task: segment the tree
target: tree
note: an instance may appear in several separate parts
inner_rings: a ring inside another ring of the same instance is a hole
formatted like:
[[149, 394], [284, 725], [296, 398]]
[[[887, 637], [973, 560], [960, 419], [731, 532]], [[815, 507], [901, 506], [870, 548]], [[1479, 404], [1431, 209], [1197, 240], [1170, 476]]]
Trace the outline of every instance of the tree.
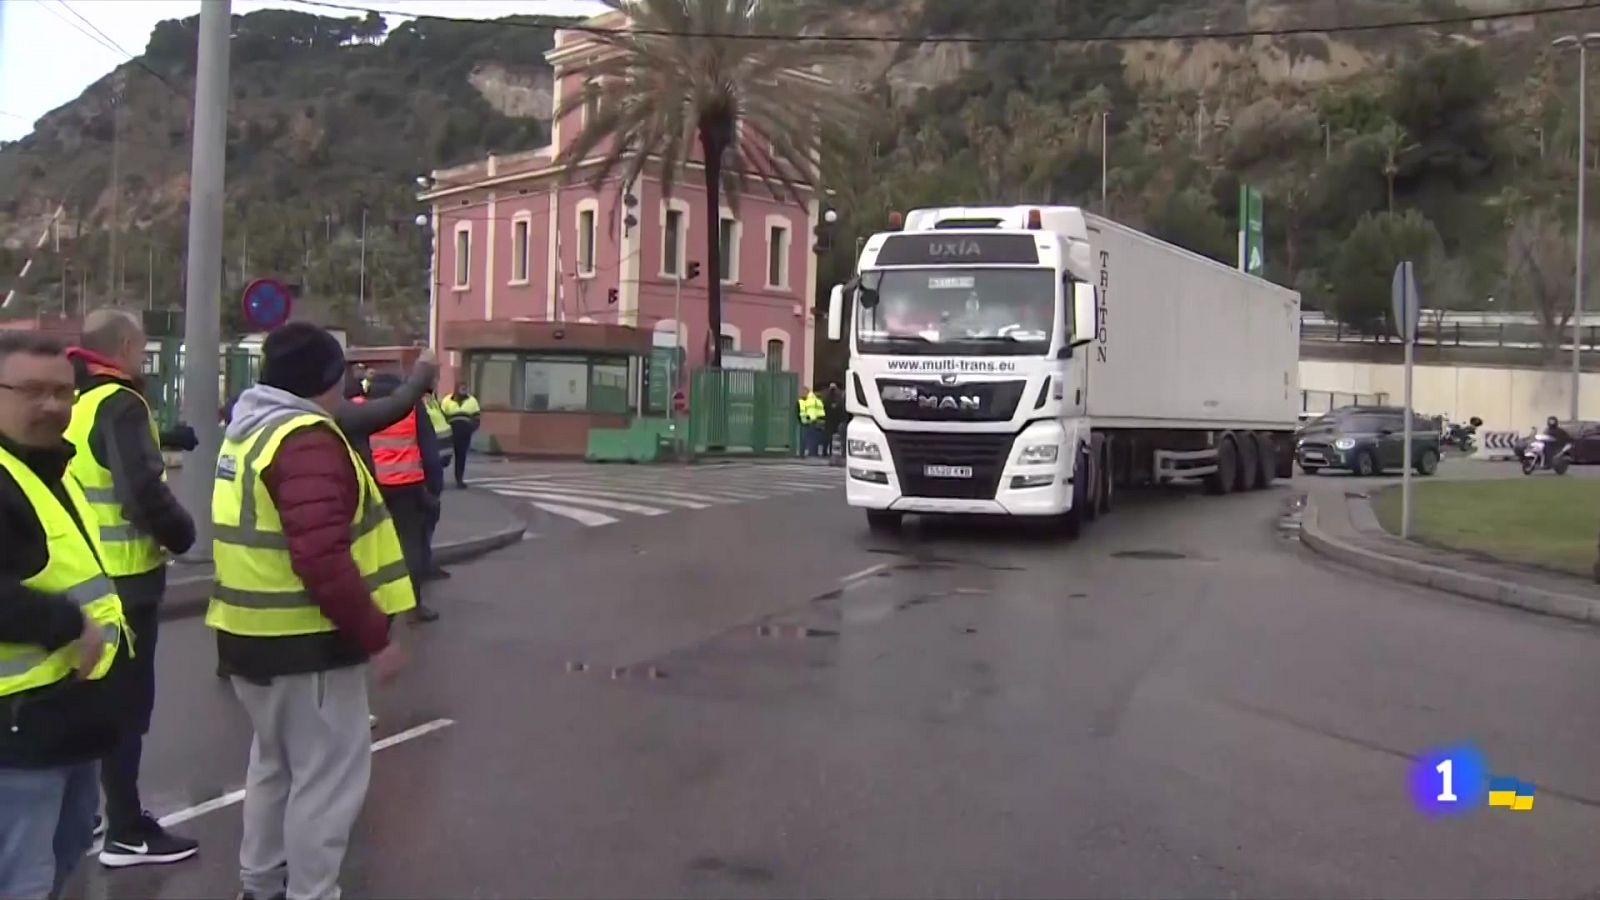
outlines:
[[[1547, 210], [1535, 209], [1518, 216], [1512, 224], [1507, 239], [1506, 264], [1506, 291], [1513, 304], [1521, 308], [1531, 308], [1538, 318], [1542, 345], [1552, 359], [1558, 356], [1573, 314], [1575, 270], [1575, 243], [1570, 233]], [[1591, 249], [1586, 254], [1586, 273], [1592, 281], [1600, 262], [1600, 254]]]
[[1392, 215], [1395, 211], [1395, 180], [1399, 173], [1401, 158], [1407, 153], [1418, 148], [1417, 144], [1411, 141], [1404, 127], [1394, 120], [1387, 120], [1374, 136], [1382, 152], [1382, 171], [1387, 185], [1387, 211]]
[[[724, 190], [732, 208], [753, 177], [777, 199], [801, 203], [799, 185], [817, 183], [817, 157], [850, 145], [858, 107], [853, 97], [813, 74], [817, 68], [850, 52], [845, 44], [763, 39], [758, 35], [794, 34], [821, 21], [805, 4], [740, 0], [604, 0], [608, 6], [628, 16], [632, 28], [592, 35], [613, 52], [590, 67], [588, 87], [565, 100], [555, 114], [558, 120], [588, 106], [589, 122], [562, 155], [569, 178], [595, 149], [608, 144], [589, 181], [597, 187], [620, 168], [630, 183], [654, 160], [667, 195], [698, 147], [704, 166], [706, 222], [718, 222]], [[707, 228], [708, 334], [721, 334], [721, 253], [719, 228]], [[709, 348], [712, 366], [721, 367], [721, 347], [713, 340]]]
[[1403, 260], [1411, 260], [1421, 267], [1418, 281], [1425, 281], [1428, 274], [1425, 265], [1439, 241], [1437, 230], [1427, 218], [1413, 209], [1400, 214], [1382, 213], [1365, 215], [1338, 248], [1332, 275], [1335, 317], [1348, 326], [1369, 334], [1392, 333], [1394, 323], [1389, 322], [1391, 288], [1394, 269]]

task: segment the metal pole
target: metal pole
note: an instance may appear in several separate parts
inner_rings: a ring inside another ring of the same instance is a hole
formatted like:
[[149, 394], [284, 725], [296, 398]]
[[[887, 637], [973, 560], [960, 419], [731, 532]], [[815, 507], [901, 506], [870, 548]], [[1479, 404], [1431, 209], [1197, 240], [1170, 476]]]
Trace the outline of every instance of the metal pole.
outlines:
[[1581, 37], [1578, 42], [1580, 63], [1579, 82], [1579, 137], [1578, 156], [1576, 250], [1573, 326], [1572, 374], [1570, 419], [1575, 422], [1579, 420], [1579, 394], [1581, 377], [1582, 323], [1584, 304], [1586, 200], [1585, 196], [1587, 157], [1586, 130], [1586, 41]]
[[196, 523], [196, 541], [189, 557], [193, 562], [210, 559], [212, 527], [210, 500], [216, 456], [220, 443], [219, 404], [220, 308], [225, 151], [228, 99], [231, 0], [211, 0], [201, 4], [190, 186], [182, 404], [183, 420], [194, 428], [199, 442], [181, 470], [186, 504]]
[[153, 309], [154, 261], [154, 245], [153, 240], [148, 244], [147, 250], [148, 254], [147, 271], [147, 309]]
[[367, 218], [367, 210], [363, 207], [362, 216], [360, 246], [360, 260], [358, 290], [358, 310], [364, 311], [365, 283], [365, 261]]
[[1108, 159], [1109, 155], [1108, 144], [1108, 121], [1109, 111], [1102, 111], [1102, 169], [1101, 192], [1101, 206], [1100, 211], [1102, 215], [1108, 215], [1107, 199], [1108, 189]]
[[682, 348], [683, 327], [681, 319], [682, 271], [684, 260], [680, 258], [676, 266], [678, 271], [675, 277], [674, 324], [674, 347], [672, 383], [674, 392], [681, 389], [681, 364], [683, 355]]
[[107, 257], [108, 277], [107, 292], [109, 304], [119, 304], [121, 299], [118, 289], [120, 285], [117, 273], [119, 196], [120, 192], [120, 124], [122, 80], [120, 76], [114, 82], [111, 102], [113, 121], [113, 133], [110, 214]]
[[1400, 536], [1404, 539], [1409, 539], [1412, 519], [1413, 409], [1413, 360], [1415, 333], [1411, 326], [1410, 307], [1417, 300], [1407, 292], [1407, 317], [1401, 324], [1404, 343], [1404, 396], [1405, 416], [1403, 428], [1402, 516]]

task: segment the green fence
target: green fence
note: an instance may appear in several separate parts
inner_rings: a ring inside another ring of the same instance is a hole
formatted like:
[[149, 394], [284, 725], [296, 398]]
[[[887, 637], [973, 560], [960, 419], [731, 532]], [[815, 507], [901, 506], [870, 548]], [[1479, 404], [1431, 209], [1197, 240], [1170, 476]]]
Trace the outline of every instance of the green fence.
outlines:
[[754, 454], [795, 455], [800, 445], [797, 412], [799, 377], [797, 373], [717, 369], [701, 369], [692, 373], [689, 398], [688, 447], [691, 454]]
[[[182, 384], [183, 352], [179, 338], [160, 339], [156, 348], [147, 349], [144, 367], [146, 394], [161, 428], [167, 428], [179, 421], [182, 415]], [[225, 347], [220, 352], [219, 400], [224, 404], [233, 396], [256, 383], [259, 372], [260, 356], [247, 349], [238, 347]]]

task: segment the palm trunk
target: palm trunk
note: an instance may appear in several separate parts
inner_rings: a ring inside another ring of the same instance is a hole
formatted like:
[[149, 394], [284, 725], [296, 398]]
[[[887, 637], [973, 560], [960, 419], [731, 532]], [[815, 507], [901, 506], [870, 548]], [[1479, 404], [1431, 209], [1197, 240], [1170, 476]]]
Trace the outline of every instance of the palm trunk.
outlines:
[[720, 187], [723, 156], [727, 142], [714, 126], [701, 126], [700, 136], [705, 165], [705, 179], [707, 235], [707, 264], [704, 275], [707, 280], [707, 301], [709, 356], [711, 367], [720, 369], [722, 361], [721, 340], [722, 310]]

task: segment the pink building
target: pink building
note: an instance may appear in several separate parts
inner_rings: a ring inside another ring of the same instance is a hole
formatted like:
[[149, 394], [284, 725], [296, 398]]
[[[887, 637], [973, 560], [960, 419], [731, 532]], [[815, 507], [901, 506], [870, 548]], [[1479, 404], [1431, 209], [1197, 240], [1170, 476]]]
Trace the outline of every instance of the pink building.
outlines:
[[[764, 188], [724, 204], [718, 224], [706, 221], [703, 169], [695, 156], [684, 168], [669, 198], [651, 169], [631, 186], [616, 177], [594, 188], [589, 182], [598, 154], [565, 183], [563, 150], [578, 136], [589, 113], [585, 108], [553, 123], [552, 147], [504, 155], [432, 173], [433, 184], [421, 197], [431, 203], [435, 245], [431, 343], [447, 355], [445, 379], [466, 378], [486, 409], [535, 416], [556, 414], [606, 422], [633, 413], [660, 414], [670, 394], [667, 375], [676, 338], [691, 369], [707, 361], [706, 280], [720, 274], [723, 284], [722, 342], [725, 366], [794, 370], [809, 384], [816, 333], [812, 311], [818, 260], [812, 249], [820, 204], [813, 191], [803, 188], [804, 205], [774, 200]], [[547, 56], [555, 72], [555, 105], [586, 88], [585, 67], [608, 49], [583, 33], [563, 31]], [[705, 237], [712, 226], [720, 229], [725, 271], [706, 272]], [[616, 349], [627, 345], [656, 349], [630, 358]], [[617, 13], [591, 20], [600, 26], [626, 23]], [[694, 261], [702, 268], [697, 280], [679, 282]], [[559, 452], [537, 446], [527, 452]]]

